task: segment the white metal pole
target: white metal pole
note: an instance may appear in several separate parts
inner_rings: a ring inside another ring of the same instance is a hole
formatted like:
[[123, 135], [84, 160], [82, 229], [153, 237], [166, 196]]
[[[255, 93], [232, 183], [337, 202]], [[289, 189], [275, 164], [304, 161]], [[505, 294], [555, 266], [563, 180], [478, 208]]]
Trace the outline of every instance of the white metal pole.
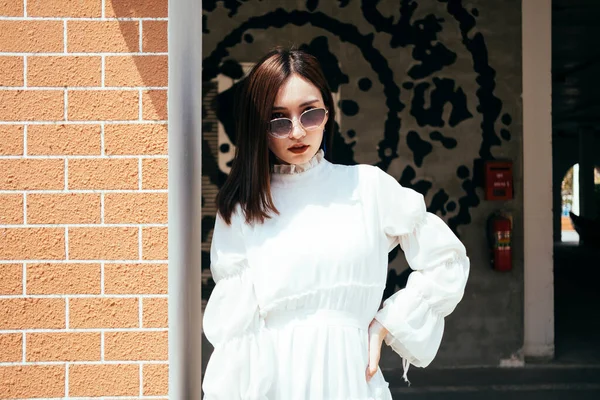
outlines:
[[553, 358], [554, 354], [553, 228], [552, 207], [552, 167], [551, 66], [551, 0], [527, 0], [522, 2], [523, 133], [524, 215], [524, 352], [526, 357], [546, 359]]
[[580, 192], [579, 183], [579, 165], [578, 163], [573, 166], [573, 174], [572, 181], [573, 185], [572, 194], [572, 212], [576, 215], [580, 216], [580, 197], [579, 190]]
[[196, 400], [201, 398], [201, 340], [202, 336], [201, 283], [201, 107], [202, 19], [201, 0], [170, 0], [169, 5], [168, 39], [169, 47], [169, 70], [168, 107], [169, 150], [168, 239], [169, 265], [168, 281], [169, 299], [169, 400]]

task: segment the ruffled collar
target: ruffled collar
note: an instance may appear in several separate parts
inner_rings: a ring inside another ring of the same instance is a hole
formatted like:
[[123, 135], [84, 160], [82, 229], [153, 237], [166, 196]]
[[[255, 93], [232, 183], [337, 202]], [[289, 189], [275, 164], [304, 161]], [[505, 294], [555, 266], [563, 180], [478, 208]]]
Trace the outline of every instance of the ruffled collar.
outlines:
[[284, 175], [290, 175], [299, 174], [307, 171], [313, 168], [321, 163], [324, 158], [324, 152], [321, 148], [310, 160], [304, 163], [300, 164], [274, 164], [271, 169], [273, 174]]
[[299, 164], [284, 165], [276, 164], [271, 167], [271, 185], [282, 187], [300, 187], [313, 184], [324, 181], [330, 170], [330, 163], [325, 159], [323, 150], [321, 148], [310, 160], [305, 163]]

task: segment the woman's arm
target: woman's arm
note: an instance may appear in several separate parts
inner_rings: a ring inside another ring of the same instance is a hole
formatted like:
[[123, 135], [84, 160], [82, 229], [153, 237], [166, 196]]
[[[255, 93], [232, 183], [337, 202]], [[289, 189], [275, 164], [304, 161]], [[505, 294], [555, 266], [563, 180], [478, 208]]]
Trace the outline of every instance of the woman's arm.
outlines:
[[266, 394], [271, 384], [273, 373], [274, 357], [269, 337], [264, 331], [264, 323], [260, 315], [249, 267], [247, 262], [239, 215], [232, 216], [232, 225], [228, 225], [217, 215], [211, 247], [211, 269], [216, 285], [210, 297], [204, 314], [203, 325], [205, 335], [214, 347], [204, 378], [203, 385], [206, 400], [217, 400], [266, 399]]
[[394, 178], [383, 172], [379, 175], [378, 201], [381, 226], [389, 240], [390, 250], [397, 244], [401, 246], [409, 265], [414, 271], [409, 277], [406, 287], [387, 299], [375, 318], [388, 332], [385, 336], [385, 342], [404, 359], [405, 378], [409, 364], [424, 368], [431, 363], [438, 351], [444, 331], [444, 320], [455, 308], [463, 296], [469, 272], [470, 263], [464, 246], [443, 220], [434, 214], [426, 212], [423, 196], [415, 191], [401, 186]]

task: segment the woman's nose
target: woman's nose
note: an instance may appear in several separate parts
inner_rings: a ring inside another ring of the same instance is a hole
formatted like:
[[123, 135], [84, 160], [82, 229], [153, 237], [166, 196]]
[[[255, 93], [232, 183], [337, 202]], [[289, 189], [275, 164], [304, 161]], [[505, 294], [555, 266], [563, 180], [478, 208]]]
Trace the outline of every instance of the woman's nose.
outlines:
[[299, 121], [296, 119], [293, 120], [293, 125], [292, 129], [291, 136], [294, 139], [298, 139], [303, 137], [307, 134], [306, 133]]

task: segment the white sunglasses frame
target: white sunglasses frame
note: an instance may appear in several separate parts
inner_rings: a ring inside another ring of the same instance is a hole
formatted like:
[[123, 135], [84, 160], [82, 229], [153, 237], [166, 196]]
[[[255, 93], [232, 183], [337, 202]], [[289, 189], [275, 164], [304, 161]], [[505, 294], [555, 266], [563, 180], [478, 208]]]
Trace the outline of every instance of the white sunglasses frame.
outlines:
[[324, 107], [318, 107], [316, 108], [312, 108], [303, 112], [299, 117], [295, 117], [292, 119], [284, 117], [280, 118], [276, 118], [269, 121], [269, 124], [274, 121], [283, 120], [288, 120], [292, 123], [292, 127], [288, 133], [284, 136], [277, 136], [273, 134], [269, 127], [268, 134], [273, 137], [277, 139], [284, 139], [289, 137], [297, 123], [300, 125], [305, 132], [316, 130], [324, 123], [322, 121], [320, 125], [313, 128], [308, 129], [304, 126], [300, 120], [305, 113], [321, 109], [325, 110], [325, 115], [322, 120], [325, 121], [328, 114], [328, 109]]

